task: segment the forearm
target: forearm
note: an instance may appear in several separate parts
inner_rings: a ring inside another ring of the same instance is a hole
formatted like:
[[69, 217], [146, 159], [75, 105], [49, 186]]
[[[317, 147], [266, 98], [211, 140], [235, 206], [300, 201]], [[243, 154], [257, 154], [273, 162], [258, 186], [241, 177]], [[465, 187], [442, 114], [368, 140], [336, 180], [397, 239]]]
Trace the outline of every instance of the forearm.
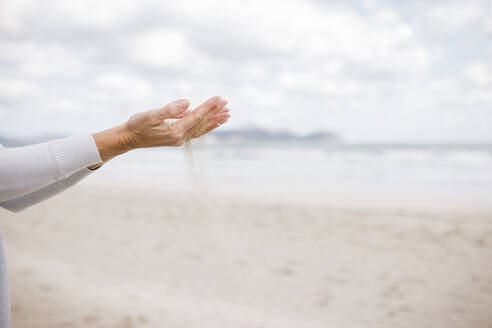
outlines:
[[101, 163], [101, 159], [94, 140], [91, 135], [84, 135], [51, 141], [44, 143], [23, 147], [5, 149], [0, 151], [0, 202], [19, 197], [44, 187], [55, 182], [63, 179], [82, 169]]
[[4, 202], [0, 202], [0, 207], [7, 209], [14, 212], [18, 212], [38, 203], [49, 198], [58, 194], [70, 187], [74, 185], [81, 180], [90, 174], [91, 172], [89, 169], [85, 168], [62, 180], [53, 183], [47, 186], [35, 191], [14, 199], [8, 200]]
[[[56, 159], [60, 156], [50, 154], [50, 149], [53, 153], [53, 145], [48, 143], [28, 147], [30, 148], [9, 150], [11, 153], [1, 153], [5, 158], [8, 154], [12, 162], [12, 157], [16, 153], [21, 158], [26, 159], [38, 157], [34, 154], [39, 152], [49, 159], [53, 159], [53, 162], [36, 160], [30, 161], [35, 165], [37, 165], [38, 181], [31, 179], [29, 185], [23, 187], [19, 186], [14, 190], [10, 190], [8, 198], [0, 199], [0, 206], [12, 211], [17, 212], [58, 194], [77, 183], [91, 173], [91, 171], [99, 167], [105, 162], [116, 156], [124, 153], [131, 149], [130, 145], [124, 132], [124, 126], [117, 126], [117, 127], [93, 134], [92, 139], [84, 145], [77, 143], [72, 143], [72, 149], [68, 149], [72, 153], [76, 153], [89, 145], [91, 156], [97, 159], [85, 163], [94, 165], [81, 165], [80, 170], [67, 177], [62, 176], [61, 171], [67, 174], [68, 167], [60, 168], [60, 165], [67, 166]], [[29, 169], [25, 168], [20, 172], [23, 175], [29, 175]], [[51, 172], [43, 172], [42, 165], [51, 170]], [[61, 149], [58, 152], [66, 153], [67, 149]], [[13, 163], [9, 166], [19, 167]], [[2, 188], [9, 188], [5, 184]]]

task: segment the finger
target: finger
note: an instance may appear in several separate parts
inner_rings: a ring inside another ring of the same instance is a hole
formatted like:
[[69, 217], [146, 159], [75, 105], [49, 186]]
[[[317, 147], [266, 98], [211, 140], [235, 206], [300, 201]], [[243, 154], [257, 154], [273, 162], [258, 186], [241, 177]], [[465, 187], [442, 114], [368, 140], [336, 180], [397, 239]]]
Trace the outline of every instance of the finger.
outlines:
[[204, 124], [203, 124], [199, 130], [195, 130], [191, 137], [195, 138], [200, 136], [212, 130], [218, 123], [219, 125], [224, 123], [230, 118], [230, 114], [223, 112], [225, 113], [220, 113], [215, 115]]
[[180, 100], [175, 101], [168, 104], [162, 108], [150, 111], [154, 118], [161, 120], [173, 118], [175, 118], [181, 114], [185, 111], [186, 111], [190, 104], [189, 100], [184, 99], [180, 99]]
[[217, 114], [215, 115], [213, 120], [210, 120], [209, 124], [207, 124], [207, 126], [203, 134], [206, 134], [212, 131], [217, 128], [221, 125], [227, 122], [230, 117], [229, 111], [231, 111], [227, 108], [222, 109], [220, 113], [224, 113], [228, 115], [221, 115]]
[[214, 130], [222, 125], [227, 122], [228, 118], [223, 121], [215, 124], [208, 127], [203, 134], [206, 134]]
[[213, 126], [212, 126], [205, 131], [204, 134], [206, 134], [214, 130], [220, 126], [222, 124], [218, 123], [216, 124]]
[[207, 122], [214, 118], [215, 117], [223, 115], [230, 115], [229, 113], [229, 109], [225, 108], [222, 109], [215, 114], [209, 117], [205, 120], [202, 120], [206, 122]]
[[[189, 114], [193, 112], [190, 110], [186, 110], [186, 111], [180, 114], [179, 114], [175, 117], [173, 117], [177, 119], [181, 119], [183, 118]], [[227, 108], [223, 108], [218, 112], [221, 113], [228, 113], [230, 110]]]
[[189, 135], [193, 138], [195, 138], [207, 133], [209, 132], [211, 128], [213, 129], [216, 124], [222, 124], [226, 122], [229, 117], [230, 119], [229, 109], [227, 108], [222, 108], [220, 111], [210, 118], [203, 124], [199, 124], [199, 128], [194, 129]]
[[215, 115], [222, 113], [228, 113], [231, 111], [227, 108], [223, 108], [216, 114]]
[[177, 119], [181, 119], [185, 117], [187, 115], [191, 113], [191, 111], [190, 110], [186, 110], [186, 111], [179, 114], [175, 117], [173, 118]]
[[216, 96], [209, 99], [204, 103], [191, 112], [191, 113], [176, 123], [180, 129], [184, 131], [188, 131], [192, 127], [199, 121], [204, 118], [208, 114], [211, 112], [215, 113], [214, 111], [216, 107], [220, 100], [220, 97]]
[[214, 107], [205, 113], [205, 116], [203, 116], [196, 118], [193, 125], [186, 130], [185, 131], [185, 138], [189, 138], [193, 136], [194, 135], [202, 135], [204, 130], [205, 130], [205, 126], [210, 119], [221, 111], [227, 103], [227, 101], [225, 100], [220, 100]]
[[[188, 115], [189, 114], [193, 112], [194, 111], [189, 110], [185, 110], [187, 111], [181, 113], [174, 117], [173, 118], [177, 119], [181, 119]], [[227, 114], [230, 110], [227, 108], [223, 108], [218, 112], [220, 113], [227, 112]], [[225, 104], [227, 104], [227, 101], [223, 100], [225, 101]], [[220, 104], [219, 105], [220, 107]]]
[[231, 115], [229, 114], [230, 110], [228, 108], [225, 108], [221, 109], [218, 113], [213, 116], [214, 117], [218, 115], [227, 114]]
[[224, 99], [221, 99], [211, 110], [207, 111], [201, 119], [202, 120], [197, 121], [197, 124], [202, 125], [206, 122], [212, 117], [217, 114], [227, 105], [228, 101]]

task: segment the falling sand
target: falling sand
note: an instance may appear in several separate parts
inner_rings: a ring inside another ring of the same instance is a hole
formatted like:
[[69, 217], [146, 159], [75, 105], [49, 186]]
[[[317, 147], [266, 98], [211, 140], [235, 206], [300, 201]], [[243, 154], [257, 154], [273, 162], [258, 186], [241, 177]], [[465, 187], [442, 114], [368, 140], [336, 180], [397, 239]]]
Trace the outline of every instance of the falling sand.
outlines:
[[212, 208], [211, 195], [211, 191], [207, 182], [204, 172], [205, 165], [204, 160], [204, 152], [207, 145], [207, 141], [205, 135], [198, 138], [187, 140], [184, 147], [186, 164], [192, 187], [191, 194], [194, 200], [190, 205], [203, 214], [210, 214], [215, 210]]
[[203, 165], [202, 154], [205, 149], [206, 145], [206, 136], [200, 136], [202, 137], [186, 140], [184, 148], [185, 154], [188, 171], [192, 180], [194, 184], [203, 184], [204, 180], [202, 170]]

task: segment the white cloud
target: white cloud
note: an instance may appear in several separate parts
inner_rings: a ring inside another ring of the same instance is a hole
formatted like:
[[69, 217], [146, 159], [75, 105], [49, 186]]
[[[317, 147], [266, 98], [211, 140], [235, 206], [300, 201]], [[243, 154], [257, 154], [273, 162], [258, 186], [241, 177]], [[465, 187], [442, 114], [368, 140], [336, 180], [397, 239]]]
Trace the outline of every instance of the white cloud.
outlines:
[[[390, 8], [375, 1], [364, 1], [360, 4], [307, 0], [280, 1], [196, 0], [180, 2], [141, 0], [75, 2], [58, 0], [4, 0], [0, 4], [0, 104], [5, 112], [0, 128], [9, 131], [50, 126], [31, 123], [23, 118], [35, 111], [42, 117], [56, 114], [59, 125], [70, 124], [73, 131], [80, 129], [84, 119], [76, 126], [62, 112], [78, 113], [97, 112], [99, 118], [86, 122], [106, 127], [137, 110], [162, 105], [177, 98], [189, 98], [194, 106], [211, 95], [222, 95], [229, 99], [234, 114], [231, 126], [255, 123], [278, 129], [289, 128], [304, 132], [315, 129], [332, 128], [354, 140], [368, 140], [386, 135], [388, 139], [453, 137], [453, 131], [468, 129], [474, 119], [465, 113], [476, 107], [492, 113], [492, 102], [487, 94], [491, 77], [491, 64], [484, 59], [492, 53], [492, 45], [483, 45], [490, 35], [490, 21], [485, 14], [490, 7], [487, 1], [461, 2], [401, 3]], [[470, 129], [470, 135], [477, 138], [492, 137], [492, 127], [484, 123], [482, 129]], [[6, 124], [5, 116], [25, 125]]]
[[62, 74], [72, 76], [78, 74], [86, 68], [80, 57], [72, 53], [65, 47], [59, 44], [40, 44], [32, 42], [17, 42], [11, 41], [3, 43], [0, 47], [1, 52], [0, 57], [0, 62], [3, 61], [10, 65], [14, 65], [18, 67], [20, 73], [27, 76], [34, 77], [52, 77], [55, 75]]
[[49, 30], [56, 25], [71, 29], [74, 27], [97, 30], [111, 28], [120, 25], [128, 20], [136, 14], [141, 8], [139, 1], [131, 0], [118, 0], [118, 2], [89, 0], [81, 1], [46, 0], [41, 2], [34, 0], [13, 0], [0, 2], [0, 28], [16, 35], [33, 33], [32, 24], [42, 22], [44, 26], [36, 26], [44, 30]]
[[492, 83], [492, 71], [485, 63], [481, 62], [474, 62], [469, 64], [466, 69], [464, 73], [466, 80], [473, 84], [480, 87], [484, 87]]
[[92, 85], [94, 93], [98, 100], [120, 99], [123, 97], [125, 101], [130, 98], [132, 99], [139, 98], [141, 99], [150, 96], [152, 91], [152, 87], [148, 82], [138, 78], [117, 72], [113, 72], [109, 73], [104, 73], [96, 77], [93, 81]]
[[139, 1], [118, 0], [117, 3], [106, 1], [91, 0], [77, 1], [52, 0], [47, 2], [48, 8], [52, 9], [53, 13], [60, 16], [64, 19], [72, 24], [94, 29], [107, 28], [120, 24], [131, 18], [140, 9]]
[[458, 2], [443, 2], [430, 9], [428, 13], [429, 17], [434, 23], [437, 26], [450, 31], [455, 31], [463, 28], [470, 24], [475, 23], [482, 14], [482, 9], [479, 3], [475, 2], [466, 2], [462, 1]]
[[18, 78], [10, 78], [0, 77], [0, 100], [7, 100], [5, 101], [15, 100], [32, 97], [40, 92], [40, 89], [38, 85], [30, 81]]
[[0, 2], [0, 30], [10, 33], [14, 34], [18, 34], [25, 30], [27, 26], [26, 22], [24, 18], [33, 11], [33, 2], [28, 0], [21, 0], [17, 1], [4, 1]]
[[280, 75], [278, 79], [278, 84], [289, 92], [297, 92], [301, 91], [305, 94], [319, 94], [323, 96], [328, 96], [349, 97], [358, 96], [361, 90], [360, 89], [362, 84], [350, 79], [336, 78], [321, 74], [315, 71], [299, 71], [297, 72], [287, 72]]
[[183, 69], [188, 65], [198, 59], [197, 52], [181, 30], [170, 28], [163, 28], [161, 29], [147, 30], [140, 33], [128, 44], [128, 48], [136, 61], [140, 64], [154, 68], [173, 70]]

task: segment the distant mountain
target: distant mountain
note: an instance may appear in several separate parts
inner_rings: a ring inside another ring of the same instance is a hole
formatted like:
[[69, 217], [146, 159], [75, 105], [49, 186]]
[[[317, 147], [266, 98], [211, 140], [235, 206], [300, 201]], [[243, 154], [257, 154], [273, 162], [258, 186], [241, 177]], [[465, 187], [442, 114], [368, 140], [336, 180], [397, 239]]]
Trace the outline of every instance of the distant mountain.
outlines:
[[326, 131], [320, 131], [304, 136], [300, 136], [290, 131], [285, 130], [279, 131], [274, 131], [256, 127], [248, 127], [234, 130], [218, 131], [212, 133], [211, 136], [214, 141], [230, 143], [255, 142], [304, 142], [326, 144], [338, 144], [342, 143], [342, 139], [334, 133]]
[[[278, 131], [274, 131], [257, 127], [246, 127], [241, 129], [220, 131], [216, 131], [211, 134], [209, 139], [211, 142], [224, 143], [242, 143], [246, 142], [269, 143], [304, 143], [328, 145], [337, 145], [343, 143], [342, 139], [334, 133], [327, 131], [320, 131], [303, 136], [298, 135], [286, 130]], [[7, 147], [14, 147], [28, 145], [66, 137], [65, 135], [49, 134], [22, 138], [10, 138], [0, 136], [0, 144]]]
[[325, 131], [320, 131], [313, 133], [303, 137], [301, 138], [305, 141], [316, 142], [332, 142], [341, 143], [342, 141], [340, 137], [334, 133]]

